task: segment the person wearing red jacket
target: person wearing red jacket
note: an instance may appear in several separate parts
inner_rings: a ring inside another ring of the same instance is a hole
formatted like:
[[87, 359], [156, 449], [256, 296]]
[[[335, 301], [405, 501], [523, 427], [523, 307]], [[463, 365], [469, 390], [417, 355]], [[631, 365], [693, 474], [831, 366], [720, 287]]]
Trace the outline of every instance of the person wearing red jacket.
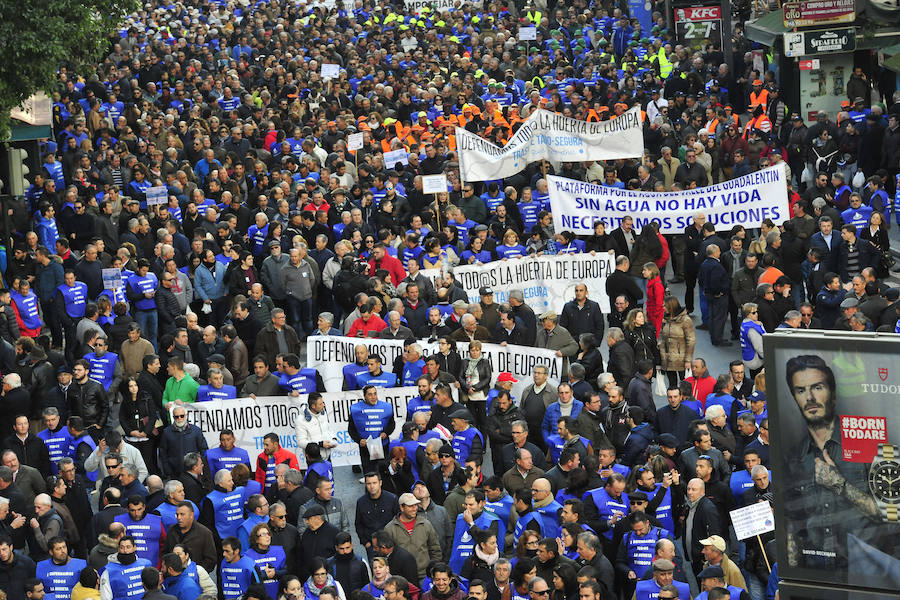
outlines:
[[658, 266], [652, 262], [648, 262], [643, 266], [642, 275], [647, 281], [647, 285], [645, 309], [649, 321], [654, 327], [657, 339], [661, 329], [664, 313], [664, 309], [665, 287], [662, 280]]
[[347, 335], [350, 337], [377, 337], [377, 334], [387, 327], [385, 321], [379, 316], [375, 310], [377, 299], [371, 298], [359, 309], [361, 316], [354, 321]]
[[255, 479], [262, 486], [264, 495], [273, 486], [277, 485], [275, 471], [277, 464], [287, 464], [290, 469], [300, 469], [298, 460], [295, 454], [281, 447], [278, 434], [268, 432], [263, 439], [263, 451], [258, 456], [256, 462]]
[[705, 360], [701, 358], [695, 358], [691, 364], [691, 376], [684, 379], [691, 385], [691, 396], [702, 404], [704, 411], [707, 396], [713, 392], [716, 381], [715, 378], [709, 375], [707, 366]]
[[383, 243], [379, 242], [373, 247], [372, 256], [369, 262], [372, 274], [379, 269], [384, 269], [390, 274], [391, 280], [391, 284], [396, 287], [407, 275], [402, 263], [399, 259], [387, 253], [387, 249]]

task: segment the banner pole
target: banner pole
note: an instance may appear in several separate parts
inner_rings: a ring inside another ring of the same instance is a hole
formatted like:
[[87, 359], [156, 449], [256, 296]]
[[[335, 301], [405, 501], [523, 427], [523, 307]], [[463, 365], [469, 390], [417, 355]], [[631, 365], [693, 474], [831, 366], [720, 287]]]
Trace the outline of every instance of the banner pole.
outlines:
[[441, 230], [440, 219], [439, 194], [435, 192], [434, 197], [435, 211], [435, 215], [437, 227], [436, 233], [439, 233]]
[[768, 572], [771, 573], [771, 566], [759, 534], [756, 535], [756, 536], [767, 567]]

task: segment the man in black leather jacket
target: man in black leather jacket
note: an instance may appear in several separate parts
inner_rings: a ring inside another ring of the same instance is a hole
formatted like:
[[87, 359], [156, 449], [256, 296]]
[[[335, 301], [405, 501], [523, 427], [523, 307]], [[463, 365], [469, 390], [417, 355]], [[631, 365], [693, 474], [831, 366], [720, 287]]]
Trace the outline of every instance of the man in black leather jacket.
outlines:
[[90, 363], [84, 359], [76, 360], [73, 368], [74, 382], [73, 414], [81, 416], [85, 427], [95, 440], [100, 438], [107, 423], [110, 410], [110, 405], [105, 390], [101, 384], [89, 378], [90, 368]]

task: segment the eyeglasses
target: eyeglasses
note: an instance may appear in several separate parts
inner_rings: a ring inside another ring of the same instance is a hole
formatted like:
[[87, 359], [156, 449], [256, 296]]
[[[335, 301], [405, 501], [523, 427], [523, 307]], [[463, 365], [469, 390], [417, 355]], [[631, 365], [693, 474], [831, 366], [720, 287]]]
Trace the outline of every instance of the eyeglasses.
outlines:
[[187, 416], [183, 414], [181, 415], [175, 415], [174, 418], [177, 419], [185, 419], [186, 417]]
[[286, 514], [277, 515], [273, 514], [269, 516], [271, 517], [269, 518], [276, 519], [282, 519], [286, 518]]
[[549, 589], [547, 590], [533, 590], [531, 593], [532, 596], [537, 595], [548, 595], [549, 593]]
[[639, 504], [643, 504], [648, 502], [645, 500], [635, 499], [637, 500], [631, 500], [628, 502], [632, 505]]

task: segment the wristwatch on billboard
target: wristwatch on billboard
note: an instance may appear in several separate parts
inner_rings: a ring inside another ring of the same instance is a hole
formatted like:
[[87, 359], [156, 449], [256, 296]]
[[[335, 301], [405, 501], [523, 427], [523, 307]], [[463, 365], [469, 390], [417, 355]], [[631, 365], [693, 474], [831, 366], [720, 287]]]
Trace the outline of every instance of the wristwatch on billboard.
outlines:
[[882, 515], [884, 521], [891, 522], [898, 522], [898, 507], [900, 507], [900, 450], [897, 445], [887, 444], [879, 444], [876, 457], [871, 465], [868, 478], [870, 490]]

